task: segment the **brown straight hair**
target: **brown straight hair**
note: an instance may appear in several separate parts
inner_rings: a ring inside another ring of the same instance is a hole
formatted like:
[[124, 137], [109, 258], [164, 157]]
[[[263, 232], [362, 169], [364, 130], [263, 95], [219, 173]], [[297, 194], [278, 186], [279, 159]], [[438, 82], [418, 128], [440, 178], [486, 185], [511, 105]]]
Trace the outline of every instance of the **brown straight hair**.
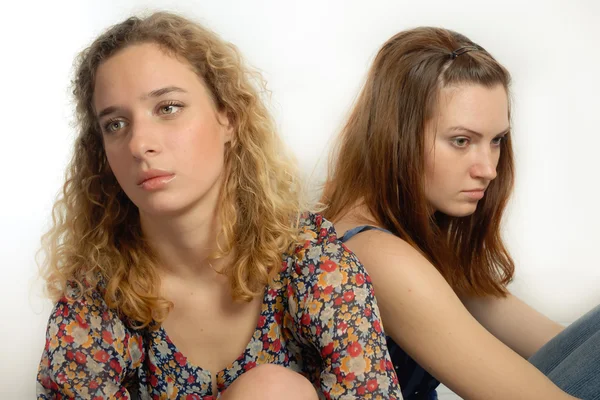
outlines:
[[[325, 217], [334, 221], [344, 216], [356, 202], [362, 201], [378, 223], [419, 250], [441, 273], [457, 294], [475, 296], [503, 296], [514, 272], [514, 264], [502, 240], [500, 232], [502, 216], [514, 184], [514, 162], [510, 134], [503, 140], [497, 170], [497, 178], [492, 181], [474, 213], [467, 217], [453, 217], [437, 212], [433, 214], [424, 194], [424, 125], [434, 117], [440, 88], [465, 84], [481, 85], [490, 88], [501, 84], [509, 94], [510, 78], [509, 72], [486, 51], [461, 34], [441, 28], [421, 27], [398, 33], [384, 44], [378, 53], [368, 74], [366, 81], [340, 137], [330, 162], [329, 176], [325, 185], [323, 199]], [[457, 56], [455, 50], [467, 47], [471, 50]]]

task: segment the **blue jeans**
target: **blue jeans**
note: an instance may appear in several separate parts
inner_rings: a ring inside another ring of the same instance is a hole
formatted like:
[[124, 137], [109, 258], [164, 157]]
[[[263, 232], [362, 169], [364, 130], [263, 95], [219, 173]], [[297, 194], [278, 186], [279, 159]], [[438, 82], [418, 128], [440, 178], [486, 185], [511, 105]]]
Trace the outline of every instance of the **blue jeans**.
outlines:
[[584, 400], [600, 400], [600, 307], [599, 305], [572, 324], [545, 345], [528, 360], [563, 390], [571, 395]]

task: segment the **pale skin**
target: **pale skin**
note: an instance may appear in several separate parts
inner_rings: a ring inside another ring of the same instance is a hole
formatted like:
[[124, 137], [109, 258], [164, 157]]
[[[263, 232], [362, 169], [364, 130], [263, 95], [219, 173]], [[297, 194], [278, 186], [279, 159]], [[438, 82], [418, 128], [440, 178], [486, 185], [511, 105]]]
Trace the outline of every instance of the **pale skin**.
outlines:
[[[160, 260], [161, 295], [175, 305], [162, 325], [172, 341], [191, 363], [211, 373], [215, 394], [217, 372], [227, 368], [246, 348], [256, 327], [262, 304], [261, 295], [250, 302], [233, 302], [228, 279], [215, 271], [225, 267], [230, 260], [224, 259], [210, 263], [208, 258], [217, 248], [216, 236], [220, 226], [216, 214], [219, 193], [223, 179], [225, 146], [233, 138], [233, 129], [224, 113], [217, 109], [208, 89], [189, 64], [163, 52], [156, 44], [147, 43], [127, 47], [101, 64], [97, 71], [93, 103], [103, 135], [106, 154], [111, 169], [126, 194], [139, 209], [144, 236], [148, 239]], [[258, 367], [234, 382], [221, 398], [226, 400], [258, 398], [277, 398], [291, 390], [294, 399], [317, 399], [316, 393], [309, 382], [297, 373], [273, 365]], [[262, 393], [248, 391], [258, 383]], [[140, 183], [154, 174], [159, 177]]]
[[[359, 258], [371, 276], [386, 332], [416, 361], [435, 377], [465, 399], [571, 399], [575, 398], [563, 392], [526, 360], [564, 328], [539, 313], [511, 294], [504, 298], [459, 298], [434, 266], [409, 244], [398, 237], [372, 229], [350, 239], [346, 244]], [[486, 188], [495, 177], [502, 138], [509, 129], [507, 93], [501, 85], [489, 88], [478, 85], [462, 85], [441, 89], [436, 116], [426, 124], [425, 139], [426, 146], [425, 159], [426, 168], [425, 189], [426, 197], [433, 209], [454, 216], [467, 216], [475, 211], [479, 198], [486, 193], [476, 191]], [[366, 224], [379, 225], [360, 200], [335, 223], [339, 237], [353, 227]]]

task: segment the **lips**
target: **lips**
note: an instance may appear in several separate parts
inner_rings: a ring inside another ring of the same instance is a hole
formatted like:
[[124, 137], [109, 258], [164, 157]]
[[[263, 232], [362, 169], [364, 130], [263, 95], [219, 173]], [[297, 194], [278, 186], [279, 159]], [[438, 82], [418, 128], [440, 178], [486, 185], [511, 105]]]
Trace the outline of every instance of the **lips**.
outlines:
[[485, 189], [473, 189], [469, 190], [465, 190], [464, 192], [470, 193], [470, 192], [474, 193], [485, 192]]
[[473, 189], [471, 190], [467, 190], [463, 191], [464, 194], [473, 200], [479, 200], [483, 198], [485, 193], [485, 189]]
[[137, 183], [138, 186], [141, 186], [150, 181], [154, 179], [163, 178], [166, 180], [169, 178], [174, 177], [174, 174], [168, 171], [152, 169], [142, 172], [139, 176]]

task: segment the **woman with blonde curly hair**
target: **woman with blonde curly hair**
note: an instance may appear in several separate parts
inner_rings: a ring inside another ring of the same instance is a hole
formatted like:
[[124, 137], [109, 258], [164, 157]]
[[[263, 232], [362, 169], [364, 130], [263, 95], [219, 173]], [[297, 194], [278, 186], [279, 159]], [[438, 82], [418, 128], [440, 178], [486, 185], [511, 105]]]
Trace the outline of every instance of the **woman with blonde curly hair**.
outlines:
[[74, 85], [79, 132], [63, 192], [53, 211], [54, 226], [44, 238], [47, 255], [44, 268], [48, 289], [57, 302], [48, 322], [47, 338], [37, 377], [38, 398], [179, 398], [266, 399], [355, 398], [376, 399], [401, 398], [387, 350], [370, 281], [356, 258], [339, 242], [329, 221], [305, 210], [293, 165], [288, 161], [255, 83], [263, 84], [259, 75], [246, 68], [236, 48], [197, 24], [171, 13], [156, 13], [146, 18], [132, 17], [110, 28], [81, 53], [77, 63]]

